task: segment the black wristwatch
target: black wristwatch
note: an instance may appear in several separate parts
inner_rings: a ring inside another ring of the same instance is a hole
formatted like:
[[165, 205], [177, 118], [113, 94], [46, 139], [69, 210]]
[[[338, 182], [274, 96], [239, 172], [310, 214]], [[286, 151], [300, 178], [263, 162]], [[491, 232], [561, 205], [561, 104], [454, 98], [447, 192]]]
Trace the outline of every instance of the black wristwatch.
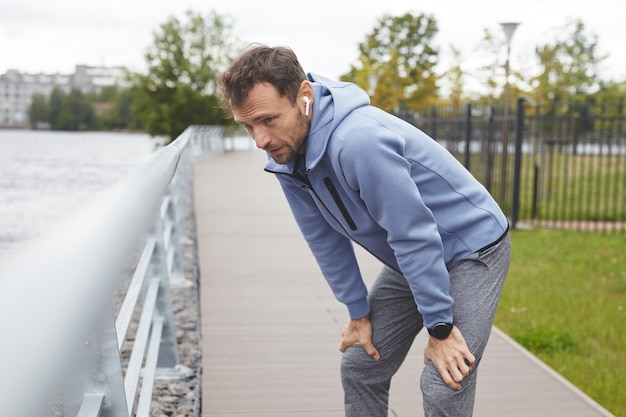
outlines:
[[428, 333], [435, 338], [439, 340], [445, 340], [449, 336], [451, 332], [453, 327], [453, 323], [438, 323], [431, 328], [428, 328]]

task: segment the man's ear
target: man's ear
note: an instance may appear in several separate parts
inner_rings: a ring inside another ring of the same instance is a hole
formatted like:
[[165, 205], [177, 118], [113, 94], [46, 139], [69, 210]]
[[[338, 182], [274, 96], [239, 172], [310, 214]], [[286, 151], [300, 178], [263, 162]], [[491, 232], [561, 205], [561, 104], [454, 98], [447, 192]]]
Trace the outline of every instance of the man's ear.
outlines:
[[311, 104], [314, 98], [314, 94], [313, 89], [311, 84], [308, 80], [304, 80], [301, 84], [298, 96], [297, 104], [300, 105], [298, 102], [301, 99], [304, 104], [304, 115], [309, 117], [310, 113]]
[[313, 88], [311, 82], [307, 80], [305, 80], [301, 83], [299, 93], [299, 97], [301, 97], [305, 96], [309, 98], [311, 102], [313, 102], [314, 94]]

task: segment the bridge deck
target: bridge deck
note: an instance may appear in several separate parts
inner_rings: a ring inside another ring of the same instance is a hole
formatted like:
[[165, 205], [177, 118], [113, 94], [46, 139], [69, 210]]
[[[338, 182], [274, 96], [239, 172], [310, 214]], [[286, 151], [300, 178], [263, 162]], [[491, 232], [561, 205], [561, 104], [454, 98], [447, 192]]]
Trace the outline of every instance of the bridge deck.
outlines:
[[[345, 308], [334, 300], [298, 231], [275, 179], [262, 171], [265, 156], [259, 151], [239, 151], [221, 155], [196, 165], [194, 175], [194, 188], [201, 287], [201, 310], [203, 349], [202, 416], [257, 417], [302, 416], [343, 417], [342, 394], [339, 375], [340, 354], [338, 350], [341, 329], [347, 318]], [[542, 416], [609, 416], [607, 412], [494, 328], [481, 368], [475, 410], [475, 416]], [[392, 383], [389, 416], [422, 416], [419, 382], [424, 335], [419, 335], [412, 352]], [[364, 276], [370, 279], [376, 275], [380, 267], [378, 262], [359, 252]]]

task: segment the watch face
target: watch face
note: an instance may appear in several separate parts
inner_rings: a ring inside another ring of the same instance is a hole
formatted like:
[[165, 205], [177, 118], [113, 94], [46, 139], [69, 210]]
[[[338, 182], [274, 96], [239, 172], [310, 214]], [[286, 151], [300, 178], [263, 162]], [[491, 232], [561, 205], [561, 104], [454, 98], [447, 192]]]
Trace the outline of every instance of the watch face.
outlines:
[[432, 336], [440, 340], [443, 340], [447, 338], [451, 332], [453, 325], [448, 323], [439, 323], [433, 327], [431, 332], [430, 333]]

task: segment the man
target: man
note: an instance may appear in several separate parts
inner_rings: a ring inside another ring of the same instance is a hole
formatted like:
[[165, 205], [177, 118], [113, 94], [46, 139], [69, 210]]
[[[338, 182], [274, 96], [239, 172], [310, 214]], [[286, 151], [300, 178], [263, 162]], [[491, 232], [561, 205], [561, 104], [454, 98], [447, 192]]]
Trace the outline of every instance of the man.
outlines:
[[[507, 219], [491, 196], [452, 155], [417, 128], [370, 105], [368, 95], [355, 84], [332, 81], [303, 71], [294, 53], [289, 48], [254, 45], [235, 60], [220, 80], [225, 109], [269, 156], [265, 170], [275, 174], [283, 189], [294, 216], [335, 297], [347, 306], [350, 319], [342, 332], [342, 375], [346, 416], [374, 417], [386, 415], [391, 378], [404, 360], [417, 333], [425, 326], [430, 335], [424, 354], [425, 367], [420, 380], [426, 416], [472, 416], [477, 367], [487, 342], [510, 259], [510, 244]], [[363, 282], [351, 242], [361, 245], [385, 265], [369, 292]]]

